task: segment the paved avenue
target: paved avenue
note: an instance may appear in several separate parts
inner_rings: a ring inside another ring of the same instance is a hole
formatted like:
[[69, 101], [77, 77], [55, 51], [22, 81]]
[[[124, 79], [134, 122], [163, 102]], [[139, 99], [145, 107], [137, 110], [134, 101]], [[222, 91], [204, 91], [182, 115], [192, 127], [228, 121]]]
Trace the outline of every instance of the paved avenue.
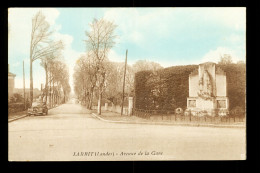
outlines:
[[40, 116], [28, 117], [14, 121], [9, 123], [8, 145], [9, 161], [77, 161], [100, 160], [208, 160], [236, 160], [245, 159], [245, 129], [227, 128], [195, 127], [164, 125], [124, 124], [104, 122], [92, 116], [90, 112], [81, 106], [70, 101], [70, 103], [62, 105], [49, 111], [49, 116]]

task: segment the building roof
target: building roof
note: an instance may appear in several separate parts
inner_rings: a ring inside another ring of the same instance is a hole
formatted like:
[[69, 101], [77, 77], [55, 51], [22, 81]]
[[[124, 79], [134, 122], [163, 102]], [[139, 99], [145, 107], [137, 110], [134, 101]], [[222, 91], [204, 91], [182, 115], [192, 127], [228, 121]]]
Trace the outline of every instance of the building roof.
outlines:
[[14, 76], [15, 78], [16, 75], [10, 72], [8, 72], [8, 76]]

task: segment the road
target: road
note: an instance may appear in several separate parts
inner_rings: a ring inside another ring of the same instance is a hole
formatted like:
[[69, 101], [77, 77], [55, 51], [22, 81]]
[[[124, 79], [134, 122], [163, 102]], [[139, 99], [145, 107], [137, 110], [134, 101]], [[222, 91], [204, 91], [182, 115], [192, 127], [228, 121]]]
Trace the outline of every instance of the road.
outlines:
[[102, 160], [208, 160], [237, 160], [244, 159], [246, 148], [245, 142], [246, 140], [245, 129], [227, 128], [193, 127], [162, 125], [128, 124], [110, 123], [99, 120], [91, 115], [89, 111], [77, 104], [71, 102], [53, 109], [49, 111], [49, 115], [28, 117], [15, 121], [9, 123], [8, 144], [9, 161], [79, 161]]

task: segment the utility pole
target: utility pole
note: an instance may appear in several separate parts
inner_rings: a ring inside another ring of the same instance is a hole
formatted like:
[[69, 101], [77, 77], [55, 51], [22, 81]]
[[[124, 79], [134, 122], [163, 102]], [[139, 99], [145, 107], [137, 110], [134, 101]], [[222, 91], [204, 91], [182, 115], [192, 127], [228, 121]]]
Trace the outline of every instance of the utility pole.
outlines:
[[121, 117], [123, 113], [124, 96], [125, 80], [126, 70], [127, 60], [127, 56], [128, 50], [126, 50], [126, 54], [125, 63], [124, 75], [123, 82], [123, 91], [122, 100], [121, 113]]
[[24, 65], [24, 60], [23, 63], [23, 83], [24, 97], [24, 107], [26, 111], [26, 105], [25, 92], [25, 78]]

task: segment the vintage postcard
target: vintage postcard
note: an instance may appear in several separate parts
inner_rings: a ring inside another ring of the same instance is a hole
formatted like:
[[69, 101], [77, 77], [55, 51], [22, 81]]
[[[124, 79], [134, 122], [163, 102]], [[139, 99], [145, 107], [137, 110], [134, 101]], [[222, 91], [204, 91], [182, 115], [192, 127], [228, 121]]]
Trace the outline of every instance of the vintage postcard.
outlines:
[[246, 150], [246, 7], [212, 8], [182, 8], [166, 7], [164, 8], [8, 8], [8, 161], [128, 161], [151, 160], [246, 160]]

